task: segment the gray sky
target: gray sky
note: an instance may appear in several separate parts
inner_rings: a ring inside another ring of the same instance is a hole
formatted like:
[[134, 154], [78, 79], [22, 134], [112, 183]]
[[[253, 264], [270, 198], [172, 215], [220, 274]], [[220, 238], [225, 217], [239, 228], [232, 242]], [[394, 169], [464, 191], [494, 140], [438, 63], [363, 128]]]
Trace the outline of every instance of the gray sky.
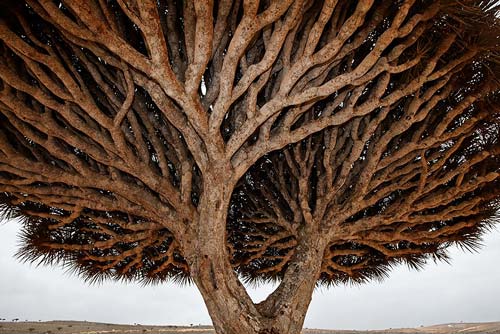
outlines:
[[[312, 328], [363, 329], [377, 329], [393, 327], [413, 327], [447, 322], [500, 321], [500, 231], [495, 230], [485, 238], [483, 249], [476, 255], [454, 249], [452, 253], [452, 264], [430, 264], [421, 272], [410, 271], [403, 267], [394, 270], [390, 278], [381, 283], [374, 282], [362, 286], [319, 289], [315, 292], [304, 326]], [[15, 222], [0, 223], [0, 318], [38, 320], [81, 320], [120, 323], [165, 324], [209, 324], [210, 320], [201, 297], [194, 287], [182, 287], [171, 284], [143, 287], [137, 284], [107, 283], [99, 285], [88, 285], [77, 277], [66, 273], [59, 267], [39, 267], [21, 263], [13, 258], [19, 241], [17, 234], [20, 226]], [[271, 286], [251, 290], [252, 297], [258, 300], [262, 299]]]

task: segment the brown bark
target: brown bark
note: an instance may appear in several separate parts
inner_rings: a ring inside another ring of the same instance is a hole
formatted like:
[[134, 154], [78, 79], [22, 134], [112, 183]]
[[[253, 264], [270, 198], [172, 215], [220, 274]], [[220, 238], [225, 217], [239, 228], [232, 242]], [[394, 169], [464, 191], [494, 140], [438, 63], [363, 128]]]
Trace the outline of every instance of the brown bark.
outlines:
[[328, 237], [313, 230], [317, 223], [305, 228], [300, 232], [299, 241], [282, 281], [275, 291], [264, 301], [258, 304], [253, 302], [231, 267], [226, 246], [226, 222], [230, 196], [233, 188], [230, 168], [215, 164], [216, 168], [204, 178], [204, 195], [201, 200], [200, 222], [192, 232], [197, 234], [185, 240], [187, 244], [183, 250], [190, 268], [191, 276], [202, 295], [212, 319], [216, 332], [222, 334], [296, 334], [300, 334], [313, 291], [320, 274], [323, 254], [328, 243]]
[[259, 310], [268, 324], [268, 328], [274, 329], [275, 333], [284, 333], [297, 334], [301, 332], [307, 311], [318, 279], [321, 272], [322, 257], [328, 242], [325, 236], [321, 236], [317, 233], [310, 233], [311, 231], [307, 231], [298, 243], [295, 249], [295, 252], [284, 274], [283, 280], [274, 292], [258, 305]]
[[[0, 2], [0, 211], [25, 218], [21, 258], [49, 262], [65, 261], [88, 280], [111, 279], [139, 280], [146, 283], [169, 280], [192, 280], [200, 289], [218, 334], [299, 334], [315, 285], [358, 282], [386, 276], [392, 266], [403, 262], [418, 268], [429, 259], [446, 259], [446, 248], [454, 243], [474, 248], [482, 232], [488, 228], [500, 202], [499, 27], [496, 1], [449, 1], [245, 0], [197, 1], [159, 0], [29, 0]], [[280, 284], [267, 300], [254, 304], [238, 278], [253, 280], [279, 279]]]
[[232, 189], [231, 180], [231, 173], [227, 166], [216, 165], [204, 179], [204, 191], [201, 200], [199, 222], [192, 231], [193, 235], [186, 239], [184, 253], [190, 268], [190, 274], [202, 295], [212, 319], [216, 332], [222, 334], [245, 333], [259, 333], [260, 327], [259, 316], [254, 304], [232, 269], [227, 253], [225, 235], [227, 212]]
[[[294, 260], [285, 274], [285, 278], [274, 293], [261, 303], [255, 305], [232, 270], [228, 271], [229, 265], [227, 257], [223, 252], [219, 251], [216, 255], [212, 251], [202, 262], [193, 278], [204, 299], [217, 333], [232, 334], [238, 333], [259, 334], [276, 334], [280, 333], [297, 334], [301, 332], [306, 313], [319, 275], [321, 271], [321, 258], [315, 254], [304, 254], [301, 259]], [[203, 255], [209, 251], [202, 251]], [[214, 238], [209, 242], [215, 242]]]

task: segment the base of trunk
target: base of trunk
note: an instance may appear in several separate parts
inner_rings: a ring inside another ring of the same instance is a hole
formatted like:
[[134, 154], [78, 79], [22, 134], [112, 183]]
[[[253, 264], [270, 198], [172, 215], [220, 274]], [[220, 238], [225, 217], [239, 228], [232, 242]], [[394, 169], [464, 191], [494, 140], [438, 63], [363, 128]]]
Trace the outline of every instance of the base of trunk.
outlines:
[[[231, 193], [226, 187], [223, 173], [212, 178], [204, 178], [204, 189], [200, 204], [199, 222], [192, 232], [191, 243], [183, 244], [183, 253], [189, 266], [191, 275], [203, 297], [217, 334], [300, 334], [314, 288], [321, 270], [321, 264], [326, 244], [316, 231], [311, 230], [313, 225], [309, 226], [298, 239], [294, 254], [289, 263], [280, 286], [264, 301], [255, 305], [230, 264], [226, 246], [226, 224], [228, 207]], [[214, 170], [220, 172], [223, 168]]]

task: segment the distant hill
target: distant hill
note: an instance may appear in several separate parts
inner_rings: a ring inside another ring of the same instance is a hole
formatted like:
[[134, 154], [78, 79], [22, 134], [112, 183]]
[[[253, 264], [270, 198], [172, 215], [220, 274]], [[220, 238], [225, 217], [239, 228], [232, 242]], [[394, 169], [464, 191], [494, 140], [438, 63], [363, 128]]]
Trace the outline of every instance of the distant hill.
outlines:
[[[119, 334], [186, 334], [214, 334], [214, 330], [208, 326], [167, 326], [127, 325], [74, 321], [50, 321], [48, 322], [0, 322], [0, 334], [104, 334], [108, 333]], [[410, 334], [500, 334], [500, 322], [492, 322], [488, 323], [471, 323], [445, 324], [426, 327], [365, 331], [337, 330], [307, 329], [302, 332], [306, 334]]]

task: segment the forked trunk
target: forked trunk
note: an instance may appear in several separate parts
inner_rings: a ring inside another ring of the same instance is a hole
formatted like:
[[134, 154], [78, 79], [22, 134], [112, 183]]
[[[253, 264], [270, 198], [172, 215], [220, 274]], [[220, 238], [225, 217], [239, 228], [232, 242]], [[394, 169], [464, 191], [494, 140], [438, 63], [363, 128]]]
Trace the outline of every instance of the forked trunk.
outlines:
[[320, 269], [322, 256], [324, 249], [324, 244], [310, 239], [315, 233], [305, 233], [306, 238], [296, 247], [296, 253], [287, 270], [284, 279], [278, 288], [264, 301], [255, 305], [244, 287], [240, 282], [232, 268], [227, 253], [225, 235], [227, 210], [231, 192], [226, 187], [221, 179], [204, 179], [205, 196], [200, 204], [200, 222], [197, 226], [197, 237], [193, 239], [191, 246], [184, 251], [190, 255], [186, 256], [189, 263], [192, 277], [203, 297], [217, 334], [296, 334], [300, 333]]
[[226, 255], [213, 254], [209, 255], [204, 252], [194, 279], [203, 297], [212, 320], [217, 334], [300, 334], [318, 275], [321, 261], [311, 257], [302, 261], [298, 261], [290, 265], [282, 283], [266, 300], [258, 304], [254, 304], [232, 269]]

